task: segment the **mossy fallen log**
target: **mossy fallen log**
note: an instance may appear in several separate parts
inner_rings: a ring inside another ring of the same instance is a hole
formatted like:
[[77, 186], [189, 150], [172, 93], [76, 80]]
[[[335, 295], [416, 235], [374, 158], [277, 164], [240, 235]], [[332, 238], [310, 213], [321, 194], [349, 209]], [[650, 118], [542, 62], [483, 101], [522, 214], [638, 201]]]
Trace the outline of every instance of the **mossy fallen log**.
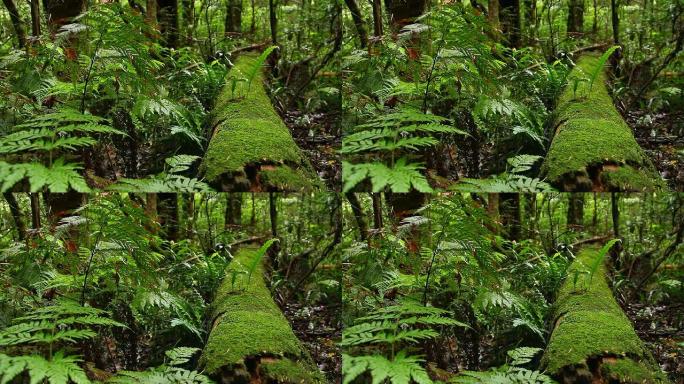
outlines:
[[303, 384], [324, 383], [323, 377], [293, 332], [288, 322], [272, 298], [263, 278], [264, 270], [256, 248], [243, 248], [237, 253], [227, 269], [225, 276], [212, 305], [211, 327], [207, 343], [203, 351], [200, 362], [207, 374], [223, 383], [280, 383]]
[[664, 183], [647, 157], [636, 141], [629, 126], [625, 122], [614, 106], [606, 87], [606, 74], [602, 68], [592, 85], [588, 80], [601, 63], [598, 56], [591, 54], [584, 54], [579, 60], [569, 76], [569, 82], [559, 99], [556, 107], [555, 132], [552, 142], [542, 168], [542, 175], [553, 185], [563, 191], [637, 191], [658, 189], [664, 187]]
[[[600, 258], [600, 253], [596, 246], [587, 246], [581, 250], [576, 259], [569, 268], [568, 275], [559, 292], [554, 308], [553, 328], [551, 337], [542, 359], [542, 366], [561, 383], [624, 383], [637, 384], [668, 383], [667, 377], [662, 373], [652, 356], [635, 332], [633, 326], [614, 298], [607, 281], [607, 268]], [[589, 272], [596, 262], [600, 263], [592, 276]]]
[[289, 131], [273, 107], [263, 85], [264, 77], [261, 68], [257, 69], [254, 77], [249, 81], [248, 76], [259, 63], [256, 55], [247, 53], [238, 58], [228, 74], [226, 84], [220, 93], [213, 110], [213, 132], [200, 170], [207, 181], [218, 189], [226, 191], [294, 191], [310, 189], [319, 187], [318, 179], [310, 164], [294, 141]]

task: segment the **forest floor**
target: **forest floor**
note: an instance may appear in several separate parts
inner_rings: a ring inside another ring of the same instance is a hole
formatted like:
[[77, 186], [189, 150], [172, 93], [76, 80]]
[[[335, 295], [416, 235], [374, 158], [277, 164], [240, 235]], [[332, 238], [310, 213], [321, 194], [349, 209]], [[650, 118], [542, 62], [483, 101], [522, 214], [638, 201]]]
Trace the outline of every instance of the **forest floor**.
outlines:
[[679, 345], [684, 339], [684, 303], [668, 303], [661, 305], [649, 305], [637, 302], [623, 304], [623, 309], [634, 325], [638, 335], [650, 349], [661, 368], [668, 373], [674, 384], [684, 384], [684, 346]]
[[627, 113], [625, 117], [627, 123], [632, 127], [636, 140], [653, 162], [660, 175], [668, 180], [669, 187], [675, 190], [682, 190], [684, 186], [684, 111], [671, 111], [667, 113], [652, 114], [642, 110], [634, 110]]
[[324, 180], [327, 187], [331, 190], [338, 190], [342, 174], [341, 173], [340, 157], [337, 151], [341, 145], [338, 120], [339, 114], [334, 112], [307, 114], [297, 110], [289, 110], [282, 115], [284, 122], [288, 127], [296, 143], [306, 155], [318, 175]]
[[341, 357], [338, 343], [341, 338], [341, 306], [332, 304], [330, 305], [308, 306], [295, 302], [291, 302], [284, 305], [283, 311], [292, 326], [294, 332], [308, 350], [317, 365], [325, 374], [330, 383], [339, 383], [341, 379], [340, 375], [341, 369]]

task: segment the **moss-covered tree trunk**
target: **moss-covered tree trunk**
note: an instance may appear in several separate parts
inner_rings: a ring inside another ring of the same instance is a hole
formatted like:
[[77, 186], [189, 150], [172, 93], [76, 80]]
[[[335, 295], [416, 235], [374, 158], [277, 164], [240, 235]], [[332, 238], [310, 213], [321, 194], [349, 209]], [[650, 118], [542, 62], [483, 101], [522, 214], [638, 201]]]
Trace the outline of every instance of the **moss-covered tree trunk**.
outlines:
[[[273, 300], [264, 280], [264, 268], [256, 248], [243, 248], [237, 253], [227, 269], [224, 280], [221, 285], [212, 306], [211, 327], [209, 337], [200, 361], [206, 372], [221, 383], [282, 383], [303, 384], [324, 382], [323, 378], [308, 354], [294, 334], [287, 320]], [[250, 275], [250, 265], [254, 267]]]
[[226, 191], [289, 191], [310, 190], [319, 186], [318, 178], [309, 163], [295, 143], [288, 129], [274, 109], [263, 85], [264, 77], [255, 54], [245, 54], [238, 58], [227, 76], [227, 81], [216, 102], [213, 113], [213, 132], [201, 168], [207, 181], [218, 189]]
[[[554, 136], [542, 169], [542, 176], [562, 191], [632, 191], [653, 190], [663, 188], [663, 183], [652, 164], [636, 141], [629, 126], [625, 122], [614, 106], [605, 83], [607, 79], [597, 55], [587, 54], [579, 59], [576, 66], [568, 77], [569, 81], [557, 104]], [[593, 84], [589, 80], [595, 71], [599, 71]]]
[[[667, 383], [667, 378], [661, 371], [650, 353], [636, 334], [631, 323], [614, 298], [607, 280], [607, 267], [600, 256], [599, 247], [589, 246], [582, 249], [569, 269], [567, 277], [558, 294], [554, 308], [553, 327], [551, 337], [542, 360], [542, 366], [561, 383], [590, 383], [594, 384], [609, 383], [613, 384], [622, 383], [636, 384]], [[594, 274], [590, 273], [593, 265], [597, 265]]]

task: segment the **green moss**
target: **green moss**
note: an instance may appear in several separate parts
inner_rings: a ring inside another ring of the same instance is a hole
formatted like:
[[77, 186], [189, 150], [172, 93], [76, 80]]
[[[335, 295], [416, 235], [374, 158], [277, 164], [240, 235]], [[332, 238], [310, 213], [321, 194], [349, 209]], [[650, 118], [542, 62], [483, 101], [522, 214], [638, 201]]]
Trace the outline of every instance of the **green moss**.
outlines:
[[[218, 290], [212, 306], [212, 328], [200, 361], [208, 374], [214, 375], [225, 369], [244, 365], [245, 359], [264, 356], [275, 357], [283, 361], [297, 360], [300, 370], [298, 376], [310, 378], [310, 383], [316, 376], [317, 369], [310, 363], [310, 358], [292, 331], [290, 325], [272, 298], [263, 277], [264, 270], [261, 262], [257, 264], [251, 276], [249, 276], [249, 267], [255, 262], [256, 248], [243, 248], [235, 256], [226, 270], [225, 277]], [[304, 367], [311, 367], [307, 371]]]
[[268, 185], [278, 186], [286, 190], [296, 190], [305, 189], [311, 186], [312, 182], [301, 173], [287, 166], [281, 166], [281, 167], [262, 169], [259, 175], [260, 182], [263, 184]]
[[621, 383], [664, 383], [668, 382], [666, 376], [661, 372], [654, 374], [652, 369], [645, 365], [644, 364], [627, 359], [618, 359], [614, 361], [605, 363], [601, 368], [602, 377], [610, 381], [618, 381]]
[[579, 254], [568, 270], [568, 276], [559, 291], [554, 306], [554, 329], [543, 358], [542, 363], [551, 374], [558, 374], [566, 367], [586, 367], [589, 359], [605, 356], [627, 361], [615, 366], [634, 365], [642, 366], [649, 375], [645, 383], [654, 383], [659, 374], [659, 368], [635, 332], [630, 321], [615, 300], [606, 278], [607, 268], [601, 264], [592, 276], [589, 272], [598, 254], [598, 247], [586, 247]]
[[267, 377], [281, 383], [305, 384], [314, 383], [321, 383], [325, 381], [320, 373], [313, 375], [310, 374], [311, 368], [301, 363], [292, 361], [288, 359], [280, 359], [269, 362], [262, 362], [261, 369], [262, 376]]
[[[605, 164], [619, 168], [629, 168], [628, 170], [615, 172], [604, 177], [605, 168], [601, 170], [600, 179], [604, 190], [641, 190], [658, 188], [664, 186], [654, 168], [634, 138], [632, 132], [615, 108], [605, 85], [606, 75], [602, 70], [591, 88], [588, 79], [598, 64], [598, 56], [588, 55], [581, 58], [571, 74], [569, 83], [559, 99], [556, 111], [556, 133], [542, 168], [542, 174], [553, 184], [562, 185], [565, 178], [591, 178], [590, 171], [592, 167], [599, 167]], [[574, 79], [581, 79], [576, 88]]]
[[[263, 164], [277, 167], [287, 163], [298, 182], [287, 186], [276, 184], [264, 185], [265, 189], [272, 188], [283, 190], [293, 190], [313, 187], [311, 180], [318, 179], [294, 141], [288, 129], [275, 111], [263, 86], [263, 71], [258, 70], [250, 85], [246, 80], [249, 73], [256, 64], [256, 57], [252, 55], [242, 55], [237, 61], [227, 77], [226, 84], [214, 106], [214, 131], [201, 167], [204, 177], [211, 183], [219, 183], [223, 175], [227, 174], [238, 179], [246, 179], [245, 168], [251, 166], [257, 169]], [[272, 182], [282, 181], [276, 179]]]

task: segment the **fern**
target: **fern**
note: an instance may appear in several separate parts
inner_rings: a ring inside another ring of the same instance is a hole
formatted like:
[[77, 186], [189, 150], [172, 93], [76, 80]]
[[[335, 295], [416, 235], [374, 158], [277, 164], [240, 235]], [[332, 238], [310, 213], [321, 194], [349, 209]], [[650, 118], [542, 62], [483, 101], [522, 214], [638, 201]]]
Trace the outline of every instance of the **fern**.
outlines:
[[116, 376], [107, 381], [107, 383], [118, 384], [209, 384], [214, 382], [206, 376], [197, 372], [175, 367], [169, 367], [163, 366], [140, 372], [130, 371], [119, 371]]
[[369, 179], [372, 185], [372, 192], [380, 192], [386, 188], [395, 193], [407, 193], [412, 188], [420, 192], [428, 193], [433, 191], [425, 177], [420, 171], [424, 167], [419, 163], [409, 163], [405, 157], [401, 157], [391, 168], [381, 163], [369, 163], [353, 164], [346, 162], [342, 163], [345, 180], [343, 191], [348, 192], [365, 179]]
[[421, 357], [407, 355], [406, 350], [400, 350], [392, 360], [390, 360], [382, 356], [362, 356], [354, 357], [343, 354], [342, 358], [343, 364], [342, 368], [343, 380], [343, 384], [348, 384], [365, 372], [369, 372], [372, 378], [372, 383], [381, 383], [387, 380], [394, 384], [408, 384], [412, 382], [420, 384], [429, 384], [434, 383], [429, 377], [425, 369], [419, 364], [424, 361]]
[[27, 372], [31, 383], [49, 382], [51, 384], [66, 384], [72, 382], [78, 384], [86, 384], [90, 382], [84, 371], [78, 364], [82, 361], [79, 357], [73, 356], [65, 356], [64, 351], [58, 351], [48, 360], [36, 355], [16, 356], [10, 356], [0, 353], [0, 382], [7, 383], [18, 377], [22, 373]]
[[10, 189], [23, 179], [27, 179], [30, 187], [29, 190], [34, 193], [44, 189], [51, 192], [58, 193], [66, 192], [70, 188], [78, 192], [89, 192], [90, 190], [84, 179], [77, 171], [82, 168], [78, 165], [70, 163], [65, 163], [64, 159], [59, 157], [49, 168], [37, 163], [29, 163], [11, 164], [0, 160], [0, 192], [4, 192]]
[[516, 366], [524, 365], [532, 361], [533, 358], [543, 350], [541, 348], [525, 347], [520, 347], [515, 349], [507, 351], [507, 354], [512, 360], [510, 364]]
[[197, 348], [187, 347], [178, 347], [167, 351], [166, 350], [165, 354], [170, 360], [168, 364], [174, 366], [181, 365], [186, 363], [196, 354], [202, 349]]
[[257, 59], [254, 64], [249, 70], [247, 75], [248, 93], [251, 89], [251, 85], [258, 72], [260, 71], [263, 64], [266, 60], [274, 50], [278, 49], [278, 46], [271, 46], [266, 49], [262, 53]]
[[526, 176], [505, 173], [500, 175], [490, 177], [486, 179], [475, 179], [465, 178], [450, 189], [466, 192], [497, 193], [502, 193], [514, 191], [522, 193], [527, 193], [550, 192], [555, 190], [551, 185], [539, 179]]
[[595, 274], [604, 262], [606, 256], [612, 247], [617, 243], [621, 241], [620, 239], [612, 239], [605, 244], [598, 252], [596, 257], [593, 262], [589, 267], [589, 282], [591, 283]]
[[599, 62], [590, 75], [589, 80], [589, 88], [590, 92], [593, 88], [593, 84], [603, 70], [606, 63], [615, 50], [619, 49], [621, 46], [612, 46], [599, 58]]
[[253, 274], [262, 261], [263, 258], [268, 250], [274, 243], [279, 241], [279, 239], [275, 238], [267, 241], [259, 248], [253, 257], [250, 264], [247, 267], [247, 284], [251, 283], [251, 279]]

